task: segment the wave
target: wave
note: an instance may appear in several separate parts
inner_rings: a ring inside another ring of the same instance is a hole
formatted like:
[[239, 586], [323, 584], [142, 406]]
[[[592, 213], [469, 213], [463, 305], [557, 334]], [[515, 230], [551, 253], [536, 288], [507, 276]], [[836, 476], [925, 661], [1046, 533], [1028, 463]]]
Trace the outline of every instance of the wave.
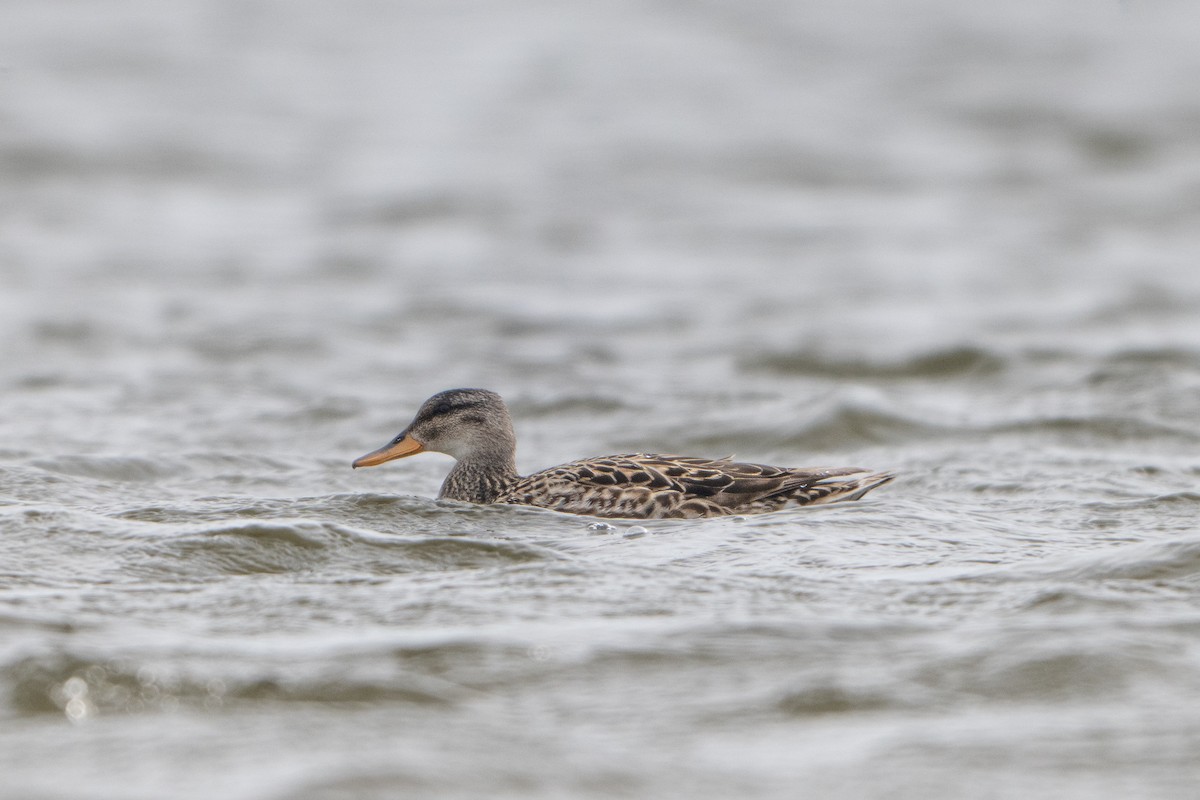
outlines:
[[301, 665], [278, 658], [273, 663], [259, 655], [250, 657], [234, 652], [200, 654], [193, 652], [131, 654], [104, 656], [73, 649], [22, 657], [0, 667], [0, 685], [8, 688], [8, 713], [19, 715], [64, 714], [75, 721], [97, 714], [172, 710], [182, 705], [215, 708], [233, 703], [275, 701], [291, 702], [448, 704], [471, 694], [467, 689], [436, 677], [397, 667], [386, 668], [376, 658], [369, 669], [340, 668], [332, 659], [318, 658]]
[[[1077, 594], [1080, 584], [1120, 581], [1143, 581], [1167, 584], [1178, 581], [1191, 581], [1200, 575], [1200, 534], [1189, 534], [1165, 540], [1124, 543], [1101, 552], [1082, 556], [1060, 557], [1035, 562], [971, 571], [946, 577], [944, 581], [989, 582], [1031, 582], [1062, 581], [1069, 585], [1068, 594]], [[1053, 601], [1063, 589], [1056, 588], [1051, 591], [1039, 593], [1038, 598], [1032, 605], [1040, 605], [1045, 598]]]
[[1172, 509], [1186, 510], [1193, 506], [1200, 506], [1200, 492], [1188, 491], [1179, 491], [1127, 500], [1115, 501], [1102, 501], [1087, 503], [1087, 508], [1097, 511], [1117, 512], [1143, 509], [1150, 510], [1174, 508]]
[[1159, 367], [1180, 370], [1200, 371], [1200, 350], [1180, 347], [1150, 347], [1152, 348], [1121, 349], [1105, 356], [1101, 362], [1101, 366], [1110, 368], [1125, 367]]
[[1164, 541], [1144, 542], [1124, 545], [1108, 552], [1086, 556], [1049, 568], [1043, 573], [1072, 580], [1098, 581], [1102, 580], [1175, 581], [1200, 576], [1200, 535], [1193, 534]]
[[1117, 347], [1106, 352], [1049, 348], [1020, 348], [1009, 351], [978, 345], [965, 344], [932, 349], [890, 359], [856, 355], [845, 356], [819, 350], [778, 351], [754, 354], [741, 358], [738, 363], [744, 370], [780, 376], [868, 380], [934, 379], [990, 377], [1023, 365], [1040, 365], [1070, 364], [1090, 368], [1093, 379], [1115, 374], [1149, 370], [1200, 371], [1200, 349], [1172, 346], [1137, 348]]
[[[802, 625], [784, 625], [752, 635], [729, 633], [740, 648], [727, 648], [730, 664], [753, 663], [766, 672], [787, 677], [766, 691], [740, 693], [738, 700], [718, 715], [741, 720], [775, 716], [806, 717], [955, 707], [963, 705], [1028, 703], [1036, 705], [1087, 700], [1107, 702], [1136, 692], [1140, 686], [1162, 686], [1175, 682], [1190, 690], [1194, 680], [1186, 655], [1178, 650], [1178, 631], [1151, 630], [1134, 633], [1119, 623], [1098, 625], [1094, 618], [1050, 618], [1048, 624], [1014, 625], [1010, 619], [959, 628], [952, 633], [913, 625], [807, 628]], [[659, 667], [686, 675], [691, 662], [712, 655], [701, 650], [659, 656]], [[879, 669], [860, 669], [858, 664], [875, 664]]]
[[527, 543], [465, 536], [384, 534], [331, 522], [300, 519], [258, 520], [213, 523], [140, 543], [130, 556], [128, 568], [142, 575], [169, 576], [199, 579], [215, 575], [239, 575], [296, 572], [342, 567], [375, 575], [484, 568], [567, 558], [553, 549]]
[[927, 695], [934, 703], [970, 699], [999, 702], [1045, 703], [1119, 697], [1140, 682], [1153, 682], [1173, 677], [1191, 683], [1185, 671], [1181, 671], [1171, 648], [1161, 649], [1151, 637], [1134, 647], [1126, 636], [1090, 626], [1024, 630], [989, 630], [950, 644], [942, 643], [941, 650], [919, 664], [907, 675], [912, 687]]
[[178, 474], [180, 470], [187, 468], [180, 462], [165, 463], [161, 461], [142, 457], [120, 456], [98, 456], [76, 455], [67, 457], [43, 458], [34, 459], [30, 462], [31, 466], [47, 471], [72, 476], [114, 481], [141, 482], [155, 481]]
[[1089, 444], [1161, 440], [1200, 442], [1200, 431], [1162, 421], [1129, 415], [1064, 416], [1031, 416], [1013, 419], [952, 422], [941, 416], [924, 417], [887, 408], [877, 403], [842, 399], [798, 425], [724, 429], [719, 435], [682, 437], [682, 445], [700, 452], [744, 454], [748, 451], [811, 450], [842, 450], [880, 445], [900, 445], [913, 442], [934, 440], [965, 441], [1033, 436], [1067, 442], [1081, 442]]
[[1036, 417], [996, 423], [977, 427], [976, 432], [999, 435], [1018, 434], [1050, 434], [1062, 438], [1083, 438], [1090, 442], [1166, 439], [1188, 441], [1200, 441], [1200, 431], [1166, 422], [1130, 415], [1101, 415], [1077, 417], [1058, 415], [1056, 416]]
[[[105, 582], [168, 580], [199, 581], [216, 576], [313, 572], [370, 576], [480, 569], [568, 559], [561, 551], [529, 541], [530, 533], [550, 541], [550, 533], [561, 529], [562, 515], [533, 509], [467, 506], [422, 498], [371, 494], [253, 500], [243, 497], [205, 498], [175, 505], [150, 505], [110, 510], [83, 511], [48, 503], [36, 506], [0, 504], [0, 531], [14, 548], [0, 570], [10, 585], [39, 586], [76, 585], [82, 576], [102, 576]], [[44, 542], [53, 542], [70, 554], [46, 558]], [[587, 522], [571, 516], [571, 523], [581, 529]]]
[[[654, 694], [661, 708], [717, 720], [820, 716], [1014, 702], [1037, 703], [1119, 698], [1143, 685], [1192, 684], [1192, 670], [1178, 644], [1180, 632], [1190, 637], [1193, 631], [1099, 623], [1092, 617], [1044, 618], [1014, 625], [1011, 617], [956, 629], [951, 635], [940, 625], [891, 620], [682, 621], [656, 618], [541, 622], [436, 629], [366, 628], [349, 632], [219, 639], [164, 635], [127, 638], [110, 629], [71, 634], [49, 631], [35, 651], [16, 654], [13, 647], [0, 665], [0, 712], [19, 715], [87, 715], [270, 703], [459, 704], [496, 692], [551, 691], [580, 684]], [[694, 677], [702, 674], [707, 688], [704, 709], [695, 709]]]
[[217, 470], [250, 474], [288, 470], [292, 465], [271, 458], [255, 455], [237, 455], [210, 453], [189, 453], [182, 455], [159, 458], [122, 455], [75, 455], [33, 459], [28, 462], [29, 466], [48, 473], [113, 482], [150, 482], [200, 473], [210, 473]]
[[739, 364], [749, 371], [770, 373], [775, 375], [817, 377], [840, 379], [873, 379], [940, 378], [991, 375], [1004, 370], [1010, 361], [1006, 356], [983, 347], [965, 345], [928, 351], [890, 361], [841, 357], [826, 353], [805, 351], [768, 353], [744, 358]]
[[221, 524], [234, 520], [335, 520], [353, 529], [381, 534], [407, 535], [417, 531], [427, 535], [459, 536], [464, 534], [489, 533], [496, 527], [519, 517], [524, 527], [537, 527], [564, 515], [542, 509], [508, 506], [486, 506], [434, 499], [413, 495], [399, 495], [370, 492], [358, 492], [304, 497], [249, 498], [241, 495], [208, 497], [186, 503], [145, 505], [115, 510], [111, 515], [113, 519], [172, 525], [199, 523]]

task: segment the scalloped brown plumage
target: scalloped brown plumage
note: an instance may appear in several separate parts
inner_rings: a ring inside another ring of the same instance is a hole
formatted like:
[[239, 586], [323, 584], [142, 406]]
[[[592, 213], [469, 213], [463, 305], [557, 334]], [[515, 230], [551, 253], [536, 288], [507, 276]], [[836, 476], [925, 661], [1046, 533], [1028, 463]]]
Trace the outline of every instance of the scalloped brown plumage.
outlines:
[[517, 474], [514, 462], [515, 440], [508, 410], [497, 393], [478, 389], [456, 389], [436, 394], [423, 404], [411, 424], [387, 445], [354, 461], [353, 467], [372, 466], [427, 450], [453, 455], [457, 460], [438, 497], [472, 502], [524, 505], [599, 517], [640, 519], [709, 517], [763, 513], [796, 506], [855, 500], [895, 477], [889, 473], [874, 473], [856, 468], [788, 468], [718, 459], [640, 453], [586, 458], [523, 476]]

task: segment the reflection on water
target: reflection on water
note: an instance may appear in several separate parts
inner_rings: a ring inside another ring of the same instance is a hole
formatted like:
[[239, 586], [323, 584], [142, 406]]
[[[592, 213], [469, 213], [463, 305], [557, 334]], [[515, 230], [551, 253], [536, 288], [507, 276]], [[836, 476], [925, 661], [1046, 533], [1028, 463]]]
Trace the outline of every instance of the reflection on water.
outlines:
[[[1188, 2], [845, 3], [471, 4], [69, 3], [15, 3], [0, 37], [0, 341], [0, 762], [12, 797], [478, 797], [793, 797], [798, 784], [820, 797], [1191, 797], [1198, 781], [1195, 652], [1199, 257], [1196, 9]], [[784, 464], [863, 463], [901, 476], [859, 504], [738, 519], [633, 523], [434, 501], [449, 460], [434, 456], [352, 473], [349, 460], [394, 433], [424, 397], [451, 386], [488, 386], [512, 401], [523, 471], [603, 452], [668, 451]]]

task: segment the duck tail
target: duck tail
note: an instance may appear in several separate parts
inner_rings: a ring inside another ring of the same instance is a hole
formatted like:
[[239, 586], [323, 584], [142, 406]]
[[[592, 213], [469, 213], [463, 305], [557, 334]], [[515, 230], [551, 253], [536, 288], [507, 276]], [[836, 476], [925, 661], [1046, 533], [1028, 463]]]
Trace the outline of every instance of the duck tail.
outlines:
[[[826, 504], [835, 502], [856, 501], [860, 499], [870, 491], [891, 481], [896, 477], [893, 473], [884, 472], [863, 475], [831, 478], [811, 485], [808, 493], [811, 499], [806, 504]], [[812, 489], [822, 489], [818, 496], [813, 496]]]

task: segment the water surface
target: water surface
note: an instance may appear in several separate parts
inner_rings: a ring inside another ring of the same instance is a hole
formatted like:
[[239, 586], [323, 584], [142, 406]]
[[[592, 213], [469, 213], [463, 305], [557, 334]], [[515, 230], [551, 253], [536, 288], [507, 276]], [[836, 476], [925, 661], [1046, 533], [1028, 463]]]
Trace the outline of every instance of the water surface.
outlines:
[[[12, 3], [0, 40], [0, 342], [0, 796], [13, 798], [688, 797], [1004, 798], [1191, 797], [1200, 778], [1200, 585], [1200, 271], [1200, 107], [1196, 12], [1188, 2], [844, 3], [346, 3], [40, 2]], [[740, 519], [610, 524], [534, 510], [436, 502], [449, 459], [430, 455], [355, 473], [348, 462], [392, 437], [430, 393], [471, 384], [501, 391], [517, 419], [519, 467], [528, 471], [586, 455], [642, 450], [893, 470], [901, 477], [859, 503]]]

